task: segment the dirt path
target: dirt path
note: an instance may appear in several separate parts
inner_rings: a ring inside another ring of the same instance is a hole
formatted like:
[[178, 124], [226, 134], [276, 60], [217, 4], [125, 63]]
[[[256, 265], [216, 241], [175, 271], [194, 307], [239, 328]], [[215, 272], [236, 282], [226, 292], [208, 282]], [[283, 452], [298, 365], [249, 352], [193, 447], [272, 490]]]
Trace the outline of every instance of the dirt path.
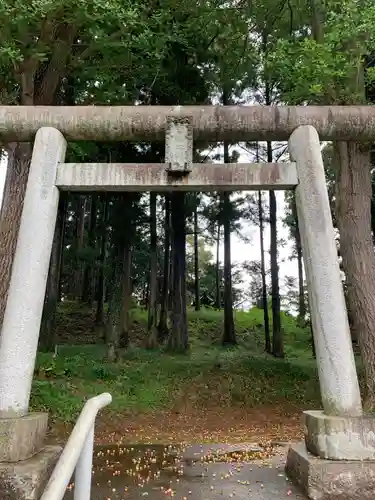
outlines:
[[[265, 446], [273, 441], [282, 442], [296, 441], [302, 438], [303, 432], [300, 409], [290, 405], [281, 405], [276, 407], [260, 407], [256, 409], [222, 408], [197, 411], [152, 413], [144, 414], [114, 414], [110, 412], [104, 412], [98, 419], [96, 427], [96, 444], [131, 444], [140, 443], [187, 444], [199, 442], [205, 443], [209, 442], [230, 443], [251, 442]], [[64, 442], [71, 431], [71, 426], [59, 424], [51, 427], [50, 442]]]

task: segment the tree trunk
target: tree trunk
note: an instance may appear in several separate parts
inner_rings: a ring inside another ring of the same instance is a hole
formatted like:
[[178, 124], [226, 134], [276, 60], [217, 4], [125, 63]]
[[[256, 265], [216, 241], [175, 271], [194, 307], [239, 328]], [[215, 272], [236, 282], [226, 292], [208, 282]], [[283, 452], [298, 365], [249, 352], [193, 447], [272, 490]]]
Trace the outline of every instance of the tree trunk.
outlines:
[[106, 330], [107, 357], [109, 362], [116, 362], [119, 357], [119, 349], [120, 337], [122, 330], [123, 294], [123, 262], [118, 255], [114, 264], [113, 273], [111, 281], [111, 288], [108, 307], [108, 311], [105, 332]]
[[296, 207], [295, 196], [293, 193], [292, 209], [295, 222], [295, 239], [297, 256], [298, 274], [298, 291], [299, 289], [298, 298], [298, 320], [301, 326], [304, 326], [306, 321], [306, 305], [304, 287], [303, 266], [302, 247], [300, 234], [299, 229], [299, 225]]
[[96, 246], [96, 234], [97, 212], [97, 195], [93, 194], [91, 197], [90, 216], [88, 234], [88, 244], [92, 254], [89, 261], [86, 264], [84, 272], [82, 301], [87, 303], [91, 308], [94, 300], [95, 282], [94, 263], [92, 259], [94, 258]]
[[316, 359], [316, 351], [315, 347], [314, 336], [313, 332], [311, 318], [310, 321], [310, 330], [311, 336], [312, 354], [314, 359]]
[[149, 304], [149, 294], [150, 282], [148, 278], [146, 281], [145, 299], [144, 304], [145, 310], [148, 310]]
[[[223, 224], [224, 240], [224, 328], [222, 340], [222, 345], [233, 345], [237, 344], [234, 322], [233, 309], [232, 275], [231, 250], [231, 222], [230, 215], [231, 211], [230, 200], [230, 192], [223, 192], [223, 210], [224, 220]], [[229, 163], [229, 144], [224, 141], [224, 163]], [[225, 97], [223, 102], [226, 103]]]
[[158, 286], [157, 277], [157, 230], [156, 207], [157, 198], [156, 193], [151, 192], [150, 195], [150, 259], [149, 290], [148, 326], [148, 340], [147, 344], [149, 348], [155, 348], [158, 343], [158, 334], [156, 326], [157, 324], [157, 284]]
[[123, 277], [123, 297], [122, 320], [122, 327], [120, 341], [120, 347], [127, 348], [129, 344], [130, 316], [131, 301], [132, 293], [131, 279], [132, 277], [132, 246], [130, 242], [126, 242], [124, 250]]
[[[272, 354], [276, 357], [284, 358], [283, 336], [281, 328], [280, 302], [279, 283], [278, 251], [277, 246], [277, 205], [275, 191], [271, 190], [269, 193], [270, 223], [270, 260], [271, 282], [272, 308]], [[266, 105], [269, 106], [272, 104], [272, 91], [269, 79], [266, 77], [265, 86], [265, 97]], [[273, 157], [272, 142], [267, 140], [267, 162], [273, 163]], [[267, 52], [268, 34], [264, 32], [263, 41], [263, 49], [265, 53]]]
[[[371, 222], [372, 234], [374, 246], [375, 246], [375, 173], [373, 170], [372, 175], [372, 191], [371, 210]], [[374, 160], [371, 161], [372, 165], [374, 164]]]
[[258, 206], [259, 214], [260, 236], [261, 263], [262, 290], [262, 299], [264, 320], [265, 334], [265, 350], [268, 354], [272, 352], [271, 346], [271, 342], [269, 321], [268, 300], [267, 293], [266, 272], [265, 265], [264, 242], [264, 229], [263, 212], [262, 195], [261, 191], [258, 191]]
[[50, 262], [42, 320], [39, 341], [39, 350], [45, 352], [53, 352], [56, 342], [55, 334], [57, 305], [59, 301], [59, 287], [64, 238], [66, 211], [67, 206], [65, 193], [61, 193], [59, 202], [57, 219], [55, 229]]
[[11, 275], [12, 265], [16, 247], [24, 197], [26, 189], [32, 152], [33, 143], [12, 143], [7, 147], [8, 155], [8, 163], [1, 210], [0, 237], [0, 328], [3, 321]]
[[[270, 213], [270, 257], [272, 308], [272, 354], [276, 357], [283, 358], [284, 354], [283, 337], [281, 327], [280, 302], [279, 283], [278, 251], [277, 250], [277, 207], [275, 191], [270, 191], [269, 195]], [[273, 162], [272, 142], [267, 142], [267, 162]]]
[[322, 43], [324, 35], [324, 22], [326, 15], [324, 11], [323, 1], [309, 0], [309, 4], [311, 13], [311, 20], [312, 34], [315, 41]]
[[82, 263], [79, 257], [81, 252], [84, 245], [85, 216], [86, 210], [86, 205], [87, 199], [85, 195], [79, 195], [78, 208], [77, 220], [76, 239], [76, 256], [75, 283], [75, 299], [82, 299], [83, 281], [83, 274]]
[[173, 306], [173, 301], [174, 279], [174, 256], [175, 252], [174, 243], [174, 230], [172, 224], [172, 196], [170, 199], [170, 213], [171, 211], [170, 218], [170, 259], [169, 280], [168, 303], [168, 310], [172, 312]]
[[[30, 141], [22, 143], [11, 143], [6, 147], [8, 154], [8, 163], [1, 210], [0, 237], [0, 330], [3, 320], [11, 275], [11, 271], [17, 240], [28, 176], [33, 145]], [[21, 62], [15, 70], [19, 77], [20, 89], [20, 102], [21, 106], [36, 105], [50, 105], [54, 104], [55, 95], [62, 78], [66, 71], [66, 66], [77, 29], [74, 25], [62, 26], [58, 33], [58, 42], [55, 37], [55, 42], [47, 68], [42, 78], [36, 79], [40, 67], [38, 58], [33, 55]]]
[[168, 340], [168, 349], [182, 353], [188, 349], [188, 333], [187, 322], [185, 269], [186, 271], [186, 249], [185, 210], [185, 194], [176, 192], [171, 194], [171, 199], [173, 251], [173, 291], [172, 295], [173, 301], [173, 305], [171, 315], [171, 329]]
[[336, 218], [340, 234], [340, 250], [343, 261], [343, 266], [346, 276], [348, 305], [352, 316], [353, 328], [358, 334], [358, 338], [364, 369], [366, 388], [365, 403], [366, 407], [373, 406], [375, 401], [375, 257], [371, 231], [371, 200], [372, 196], [371, 179], [370, 145], [351, 142], [335, 142], [334, 147], [336, 170]]
[[108, 197], [105, 195], [103, 199], [102, 227], [100, 256], [99, 259], [98, 280], [97, 291], [96, 290], [97, 298], [97, 305], [95, 323], [100, 326], [104, 324], [104, 313], [105, 291], [105, 272], [107, 249], [107, 229], [108, 207]]
[[235, 333], [233, 311], [232, 291], [231, 260], [230, 221], [228, 212], [230, 204], [230, 194], [227, 192], [223, 192], [223, 201], [224, 221], [223, 225], [224, 239], [224, 328], [222, 340], [222, 344], [236, 344], [236, 337]]
[[147, 288], [148, 282], [147, 279], [143, 285], [142, 290], [141, 306], [145, 308], [146, 310], [147, 292]]
[[195, 288], [195, 310], [199, 312], [201, 308], [200, 301], [200, 290], [199, 269], [199, 257], [198, 234], [199, 229], [198, 224], [198, 209], [197, 205], [198, 201], [197, 194], [196, 196], [195, 202], [196, 204], [194, 210], [194, 282]]
[[[301, 325], [305, 325], [306, 315], [306, 308], [305, 295], [304, 286], [303, 267], [302, 248], [299, 234], [299, 230], [297, 230], [299, 242], [298, 240], [297, 245], [297, 251], [298, 273], [298, 279], [299, 297], [298, 302], [299, 306], [298, 313], [298, 318]], [[296, 239], [297, 241], [297, 234]]]
[[161, 305], [160, 318], [158, 328], [158, 341], [162, 343], [169, 335], [167, 322], [168, 312], [168, 302], [170, 271], [170, 202], [169, 195], [165, 194], [165, 210], [164, 233], [164, 253], [163, 276], [163, 288], [161, 298]]
[[221, 299], [220, 266], [220, 254], [219, 256], [220, 248], [220, 222], [218, 221], [217, 229], [216, 246], [216, 307], [215, 307], [219, 312], [221, 308]]
[[284, 358], [284, 353], [283, 340], [281, 327], [280, 306], [279, 281], [278, 255], [277, 248], [277, 208], [275, 192], [270, 190], [270, 221], [271, 245], [270, 243], [271, 281], [272, 307], [272, 353], [275, 357]]
[[[80, 298], [81, 302], [86, 303], [88, 303], [89, 289], [90, 284], [89, 281], [89, 274], [90, 264], [92, 264], [85, 259], [82, 266], [82, 295]], [[87, 221], [89, 228], [91, 224], [91, 197], [87, 197], [86, 200], [86, 208], [88, 212], [88, 219]]]

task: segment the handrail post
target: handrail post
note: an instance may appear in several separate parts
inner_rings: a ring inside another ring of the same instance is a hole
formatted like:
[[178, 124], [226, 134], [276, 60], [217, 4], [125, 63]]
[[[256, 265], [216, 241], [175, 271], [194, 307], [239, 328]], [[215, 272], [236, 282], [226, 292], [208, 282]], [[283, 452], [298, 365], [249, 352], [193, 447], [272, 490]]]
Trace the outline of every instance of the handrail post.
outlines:
[[90, 500], [91, 489], [92, 473], [93, 452], [94, 442], [94, 424], [93, 424], [88, 434], [76, 466], [75, 473], [74, 500]]
[[75, 481], [74, 500], [90, 500], [91, 489], [93, 454], [95, 420], [99, 410], [111, 403], [113, 397], [108, 393], [104, 393], [87, 401], [78, 419], [74, 428], [50, 478], [43, 494], [40, 500], [62, 500], [74, 471], [75, 471]]

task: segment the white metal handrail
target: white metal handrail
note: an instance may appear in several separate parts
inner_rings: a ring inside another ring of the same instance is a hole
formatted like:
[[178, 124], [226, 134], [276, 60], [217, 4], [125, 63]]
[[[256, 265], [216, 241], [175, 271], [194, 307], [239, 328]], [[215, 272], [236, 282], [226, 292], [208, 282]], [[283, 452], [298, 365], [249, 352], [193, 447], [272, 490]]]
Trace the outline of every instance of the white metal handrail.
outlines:
[[100, 410], [112, 402], [112, 396], [108, 393], [104, 393], [92, 398], [87, 401], [80, 415], [63, 451], [58, 461], [40, 500], [62, 500], [66, 492], [67, 487], [75, 469], [75, 477], [74, 500], [90, 500], [92, 475], [92, 465], [94, 438], [94, 429], [96, 416]]

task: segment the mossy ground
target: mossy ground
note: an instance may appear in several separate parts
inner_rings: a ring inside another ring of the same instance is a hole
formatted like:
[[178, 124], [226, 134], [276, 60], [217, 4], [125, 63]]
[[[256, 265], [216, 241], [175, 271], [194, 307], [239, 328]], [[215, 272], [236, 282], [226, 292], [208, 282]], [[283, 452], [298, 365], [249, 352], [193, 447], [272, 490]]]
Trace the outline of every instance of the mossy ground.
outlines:
[[320, 405], [319, 387], [315, 363], [311, 351], [311, 335], [309, 330], [298, 326], [294, 317], [282, 313], [282, 324], [285, 340], [285, 360], [276, 359], [264, 353], [263, 311], [255, 308], [247, 312], [236, 312], [235, 317], [238, 346], [224, 349], [220, 344], [223, 316], [221, 312], [205, 309], [199, 312], [189, 311], [190, 351], [185, 354], [174, 355], [163, 350], [149, 351], [142, 347], [146, 336], [146, 312], [139, 309], [132, 309], [132, 324], [131, 347], [121, 353], [121, 360], [117, 363], [108, 363], [105, 358], [106, 350], [94, 326], [93, 313], [81, 305], [73, 303], [65, 303], [59, 308], [58, 327], [59, 348], [57, 357], [42, 352], [38, 356], [33, 387], [31, 404], [34, 409], [49, 411], [53, 421], [69, 423], [76, 420], [85, 399], [103, 392], [110, 392], [114, 399], [109, 411], [118, 414], [145, 414], [157, 411], [174, 411], [178, 413], [188, 411], [209, 411], [213, 408], [232, 409], [289, 404], [310, 408]]

